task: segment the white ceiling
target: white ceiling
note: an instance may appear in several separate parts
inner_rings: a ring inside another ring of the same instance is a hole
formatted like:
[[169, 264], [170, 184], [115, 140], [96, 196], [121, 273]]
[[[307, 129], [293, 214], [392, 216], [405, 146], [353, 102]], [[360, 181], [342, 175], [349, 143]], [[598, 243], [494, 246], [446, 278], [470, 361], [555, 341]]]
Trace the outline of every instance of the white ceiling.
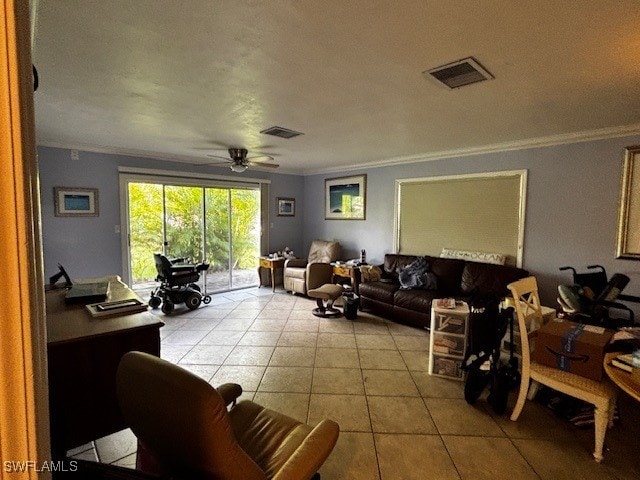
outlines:
[[[38, 0], [34, 60], [40, 75], [40, 87], [35, 95], [38, 144], [205, 162], [207, 153], [224, 154], [224, 146], [242, 146], [256, 152], [272, 154], [281, 171], [308, 173], [489, 150], [640, 132], [640, 5], [638, 0], [533, 0], [525, 3], [508, 0], [393, 0], [187, 0]], [[496, 79], [451, 91], [423, 77], [422, 71], [473, 55]], [[303, 136], [287, 140], [258, 133], [273, 124], [304, 132]]]

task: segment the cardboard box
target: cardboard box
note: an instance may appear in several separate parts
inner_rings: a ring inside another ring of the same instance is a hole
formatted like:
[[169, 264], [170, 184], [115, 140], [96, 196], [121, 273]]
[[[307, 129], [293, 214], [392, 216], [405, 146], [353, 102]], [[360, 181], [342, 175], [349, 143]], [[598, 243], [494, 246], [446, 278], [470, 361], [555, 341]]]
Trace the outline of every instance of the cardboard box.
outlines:
[[602, 327], [580, 324], [561, 319], [554, 319], [539, 329], [534, 354], [534, 360], [540, 364], [571, 372], [581, 376], [600, 381], [603, 376], [603, 361], [606, 347], [611, 341], [614, 331]]

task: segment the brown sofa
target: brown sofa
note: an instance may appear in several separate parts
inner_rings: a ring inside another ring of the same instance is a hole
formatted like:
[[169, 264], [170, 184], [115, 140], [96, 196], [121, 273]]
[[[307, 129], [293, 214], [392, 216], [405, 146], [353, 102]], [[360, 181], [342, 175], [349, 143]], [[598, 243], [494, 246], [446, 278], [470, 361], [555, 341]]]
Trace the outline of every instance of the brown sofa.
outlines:
[[527, 271], [519, 268], [460, 260], [425, 256], [430, 268], [437, 278], [437, 290], [416, 289], [402, 290], [398, 278], [400, 272], [418, 258], [418, 256], [387, 254], [383, 265], [378, 266], [382, 269], [382, 281], [361, 283], [359, 289], [361, 309], [377, 314], [401, 323], [426, 328], [430, 328], [430, 313], [432, 300], [436, 298], [452, 297], [467, 301], [472, 295], [494, 293], [503, 296], [509, 295], [507, 284], [530, 275]]

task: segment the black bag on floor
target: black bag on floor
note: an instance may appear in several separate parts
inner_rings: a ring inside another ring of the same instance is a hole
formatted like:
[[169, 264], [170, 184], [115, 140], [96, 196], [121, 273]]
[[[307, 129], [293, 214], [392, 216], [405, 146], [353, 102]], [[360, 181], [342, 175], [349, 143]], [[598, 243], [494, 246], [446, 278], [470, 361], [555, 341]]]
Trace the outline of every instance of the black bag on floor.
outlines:
[[506, 410], [509, 390], [520, 380], [516, 361], [511, 350], [508, 364], [503, 364], [500, 358], [501, 342], [509, 326], [513, 344], [513, 308], [500, 311], [500, 297], [493, 295], [475, 296], [469, 303], [470, 307], [469, 328], [469, 345], [463, 366], [468, 372], [465, 387], [465, 400], [472, 405], [480, 396], [486, 387], [490, 385], [490, 393], [487, 400], [496, 413], [501, 414]]

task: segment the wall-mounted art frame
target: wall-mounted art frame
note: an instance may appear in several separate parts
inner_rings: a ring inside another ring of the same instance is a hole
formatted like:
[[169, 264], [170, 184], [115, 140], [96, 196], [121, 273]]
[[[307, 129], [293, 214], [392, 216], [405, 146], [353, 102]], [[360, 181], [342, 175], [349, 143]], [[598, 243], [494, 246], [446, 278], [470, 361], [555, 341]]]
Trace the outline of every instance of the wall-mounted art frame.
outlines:
[[295, 216], [295, 198], [289, 198], [277, 197], [277, 216]]
[[616, 254], [617, 258], [640, 260], [640, 146], [633, 146], [625, 149], [625, 155], [622, 176], [622, 184], [619, 210], [617, 244]]
[[325, 180], [325, 219], [350, 220], [366, 220], [366, 174], [357, 176], [334, 178]]
[[74, 217], [99, 216], [99, 190], [95, 188], [59, 187], [54, 187], [55, 216], [62, 217]]

